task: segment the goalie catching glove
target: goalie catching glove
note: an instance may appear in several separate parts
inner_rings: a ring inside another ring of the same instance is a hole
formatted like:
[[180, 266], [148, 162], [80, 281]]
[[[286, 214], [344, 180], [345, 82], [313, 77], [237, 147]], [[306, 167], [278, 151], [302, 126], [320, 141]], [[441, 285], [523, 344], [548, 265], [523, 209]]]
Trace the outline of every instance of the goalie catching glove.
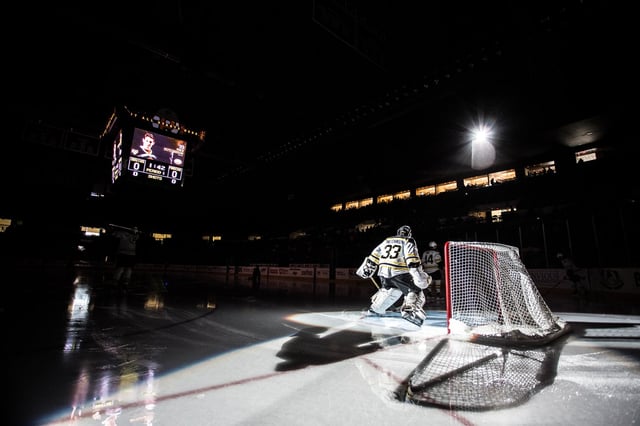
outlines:
[[431, 285], [432, 281], [432, 277], [423, 270], [421, 265], [416, 268], [410, 268], [409, 271], [411, 275], [416, 286], [423, 290], [427, 288]]
[[356, 271], [356, 275], [364, 279], [369, 278], [373, 276], [377, 268], [377, 264], [375, 264], [368, 256]]

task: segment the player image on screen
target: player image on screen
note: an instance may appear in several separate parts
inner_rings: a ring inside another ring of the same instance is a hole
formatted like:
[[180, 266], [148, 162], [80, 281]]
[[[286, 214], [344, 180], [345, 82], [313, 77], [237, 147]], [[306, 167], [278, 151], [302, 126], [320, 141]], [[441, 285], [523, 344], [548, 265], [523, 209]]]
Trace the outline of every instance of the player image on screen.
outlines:
[[[153, 153], [153, 148], [155, 144], [155, 135], [151, 132], [145, 132], [140, 139], [140, 143], [139, 146], [132, 146], [131, 154], [140, 158], [157, 160], [157, 156]], [[134, 140], [138, 140], [138, 139], [134, 133]], [[136, 129], [135, 132], [137, 133], [139, 129]]]
[[184, 166], [184, 157], [186, 150], [186, 142], [182, 140], [177, 139], [157, 133], [137, 128], [134, 128], [133, 141], [131, 149], [131, 155], [142, 159], [155, 160], [181, 167]]

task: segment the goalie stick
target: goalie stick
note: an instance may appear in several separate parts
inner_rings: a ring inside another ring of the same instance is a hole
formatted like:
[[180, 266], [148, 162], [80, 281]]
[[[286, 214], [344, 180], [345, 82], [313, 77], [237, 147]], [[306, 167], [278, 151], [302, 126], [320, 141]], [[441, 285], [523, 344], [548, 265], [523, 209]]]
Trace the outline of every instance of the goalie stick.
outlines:
[[380, 286], [376, 281], [372, 275], [370, 278], [371, 280], [378, 290], [380, 289]]
[[126, 227], [114, 224], [108, 224], [109, 227], [125, 230], [136, 233], [140, 233], [140, 231], [138, 229]]

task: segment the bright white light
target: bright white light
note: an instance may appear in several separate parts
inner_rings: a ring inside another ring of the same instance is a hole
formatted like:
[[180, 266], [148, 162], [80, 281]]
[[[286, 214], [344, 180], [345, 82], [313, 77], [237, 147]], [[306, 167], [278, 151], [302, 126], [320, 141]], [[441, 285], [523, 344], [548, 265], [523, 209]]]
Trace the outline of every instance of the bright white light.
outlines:
[[471, 131], [472, 139], [471, 138], [472, 144], [471, 167], [476, 170], [481, 170], [492, 166], [495, 161], [495, 149], [491, 142], [492, 133], [490, 128], [483, 125], [482, 125]]
[[483, 126], [481, 126], [481, 127], [472, 131], [472, 143], [475, 144], [480, 144], [489, 143], [490, 138], [491, 134], [491, 131]]

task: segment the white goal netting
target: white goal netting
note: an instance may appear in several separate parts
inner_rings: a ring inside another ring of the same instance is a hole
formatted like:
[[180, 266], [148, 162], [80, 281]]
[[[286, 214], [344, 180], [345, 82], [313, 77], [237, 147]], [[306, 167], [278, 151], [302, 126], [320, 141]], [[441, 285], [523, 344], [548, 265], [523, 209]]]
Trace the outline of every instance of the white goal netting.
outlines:
[[430, 352], [409, 377], [406, 389], [398, 389], [396, 394], [404, 397], [405, 401], [416, 404], [442, 406], [451, 409], [478, 410], [493, 410], [521, 404], [554, 380], [556, 374], [558, 361], [563, 346], [561, 338], [551, 344], [538, 346], [510, 348], [506, 346], [487, 345], [452, 339], [442, 339]]
[[568, 324], [553, 315], [519, 257], [519, 250], [515, 247], [498, 243], [449, 241], [445, 245], [445, 276], [449, 333], [453, 338], [458, 337], [493, 344], [544, 344], [568, 331]]

